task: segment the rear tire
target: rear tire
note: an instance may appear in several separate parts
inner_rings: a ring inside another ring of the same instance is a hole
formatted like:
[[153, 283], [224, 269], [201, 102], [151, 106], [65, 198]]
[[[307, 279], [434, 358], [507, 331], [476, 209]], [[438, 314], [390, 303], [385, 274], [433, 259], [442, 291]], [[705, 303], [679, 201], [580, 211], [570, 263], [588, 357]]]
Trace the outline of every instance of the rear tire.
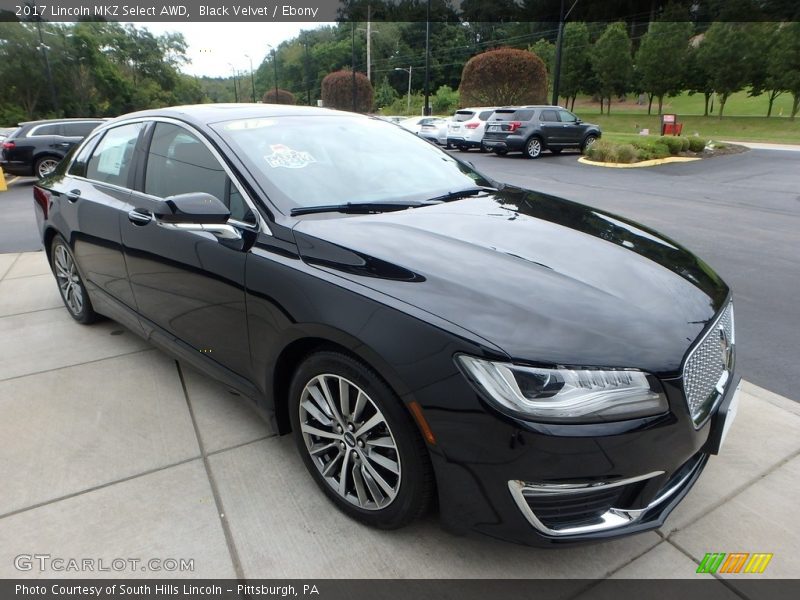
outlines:
[[36, 160], [34, 167], [34, 175], [40, 179], [50, 175], [55, 170], [61, 159], [54, 156], [42, 156]]
[[542, 142], [540, 138], [534, 136], [529, 139], [526, 144], [525, 149], [525, 153], [528, 158], [534, 159], [538, 158], [541, 154], [543, 150], [543, 146]]
[[73, 319], [82, 324], [89, 324], [98, 320], [99, 316], [93, 309], [92, 305], [71, 250], [66, 242], [61, 236], [57, 235], [53, 239], [51, 247], [51, 268], [56, 278], [61, 296], [65, 306]]
[[295, 442], [307, 469], [320, 488], [341, 511], [354, 519], [371, 526], [383, 529], [395, 529], [405, 526], [422, 515], [431, 504], [434, 490], [433, 472], [425, 443], [410, 415], [394, 392], [371, 368], [350, 356], [332, 351], [319, 351], [307, 357], [294, 374], [289, 393], [289, 411]]
[[469, 151], [469, 147], [465, 145], [459, 145], [458, 148], [459, 151], [463, 152], [467, 152]]

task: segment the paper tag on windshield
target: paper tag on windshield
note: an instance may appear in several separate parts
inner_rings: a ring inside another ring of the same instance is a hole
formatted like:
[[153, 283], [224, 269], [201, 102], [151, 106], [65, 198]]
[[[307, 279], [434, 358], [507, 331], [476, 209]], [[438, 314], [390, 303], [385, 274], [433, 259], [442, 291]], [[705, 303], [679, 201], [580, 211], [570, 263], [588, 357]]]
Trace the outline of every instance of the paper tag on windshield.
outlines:
[[264, 156], [264, 159], [270, 167], [275, 168], [283, 167], [284, 168], [305, 168], [308, 164], [316, 162], [315, 158], [308, 152], [295, 150], [281, 144], [271, 145], [272, 154]]

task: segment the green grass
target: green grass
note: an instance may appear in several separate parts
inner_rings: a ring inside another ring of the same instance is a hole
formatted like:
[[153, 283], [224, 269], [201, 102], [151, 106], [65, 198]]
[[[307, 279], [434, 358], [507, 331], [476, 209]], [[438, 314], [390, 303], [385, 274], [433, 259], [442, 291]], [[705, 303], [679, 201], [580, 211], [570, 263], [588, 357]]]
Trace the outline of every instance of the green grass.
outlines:
[[[678, 121], [683, 124], [682, 136], [697, 136], [717, 140], [765, 142], [795, 144], [800, 143], [800, 116], [794, 122], [787, 118], [741, 117], [707, 117], [691, 115], [678, 115]], [[576, 113], [587, 122], [597, 123], [603, 129], [603, 137], [616, 141], [631, 141], [637, 137], [640, 130], [648, 128], [651, 135], [658, 135], [660, 131], [660, 117], [657, 115], [614, 113], [612, 107], [612, 115], [599, 115], [599, 104], [596, 111], [580, 110], [576, 104]]]
[[[726, 103], [724, 117], [743, 116], [766, 117], [768, 105], [768, 96], [764, 94], [754, 97], [750, 97], [743, 91], [730, 96]], [[703, 94], [690, 95], [685, 92], [680, 95], [672, 98], [664, 98], [663, 112], [684, 115], [693, 115], [702, 116], [704, 111], [704, 98]], [[627, 101], [623, 102], [613, 101], [612, 106], [612, 114], [617, 112], [647, 114], [647, 101], [643, 104], [636, 104], [636, 95], [630, 95]], [[792, 98], [791, 94], [783, 93], [775, 101], [773, 106], [772, 117], [790, 116], [791, 112]], [[585, 96], [579, 96], [576, 101], [575, 110], [579, 112], [583, 111], [599, 113], [599, 103], [592, 102], [590, 98]], [[714, 99], [712, 116], [718, 116], [719, 101]], [[653, 100], [653, 113], [658, 111], [657, 99]]]

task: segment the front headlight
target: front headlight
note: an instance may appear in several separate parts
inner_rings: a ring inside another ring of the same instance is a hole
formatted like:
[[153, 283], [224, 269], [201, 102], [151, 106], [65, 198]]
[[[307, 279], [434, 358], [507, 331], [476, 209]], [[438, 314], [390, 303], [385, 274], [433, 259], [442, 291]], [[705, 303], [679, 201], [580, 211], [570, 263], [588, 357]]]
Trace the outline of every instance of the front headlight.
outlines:
[[475, 387], [506, 412], [527, 420], [555, 423], [592, 423], [616, 421], [661, 414], [668, 410], [668, 403], [659, 383], [653, 376], [636, 370], [590, 370], [552, 369], [521, 366], [509, 363], [489, 361], [466, 355], [457, 355], [457, 361]]

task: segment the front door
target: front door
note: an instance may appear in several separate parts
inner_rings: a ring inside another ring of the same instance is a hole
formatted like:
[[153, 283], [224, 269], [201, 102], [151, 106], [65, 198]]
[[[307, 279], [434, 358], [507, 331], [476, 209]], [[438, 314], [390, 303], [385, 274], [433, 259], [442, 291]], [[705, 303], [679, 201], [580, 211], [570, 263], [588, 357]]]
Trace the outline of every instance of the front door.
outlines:
[[170, 122], [153, 123], [145, 164], [129, 203], [129, 210], [122, 220], [122, 238], [129, 276], [140, 314], [148, 320], [211, 359], [244, 377], [250, 377], [250, 358], [244, 283], [247, 252], [242, 245], [219, 239], [209, 232], [183, 231], [162, 227], [153, 216], [163, 205], [165, 198], [182, 193], [203, 192], [214, 195], [231, 209], [231, 218], [243, 231], [257, 228], [255, 215], [244, 201], [240, 190], [228, 175], [219, 158], [198, 132]]
[[566, 110], [559, 110], [559, 118], [562, 124], [562, 130], [563, 142], [565, 145], [576, 146], [580, 145], [583, 140], [583, 132], [585, 127], [577, 122], [577, 116]]

